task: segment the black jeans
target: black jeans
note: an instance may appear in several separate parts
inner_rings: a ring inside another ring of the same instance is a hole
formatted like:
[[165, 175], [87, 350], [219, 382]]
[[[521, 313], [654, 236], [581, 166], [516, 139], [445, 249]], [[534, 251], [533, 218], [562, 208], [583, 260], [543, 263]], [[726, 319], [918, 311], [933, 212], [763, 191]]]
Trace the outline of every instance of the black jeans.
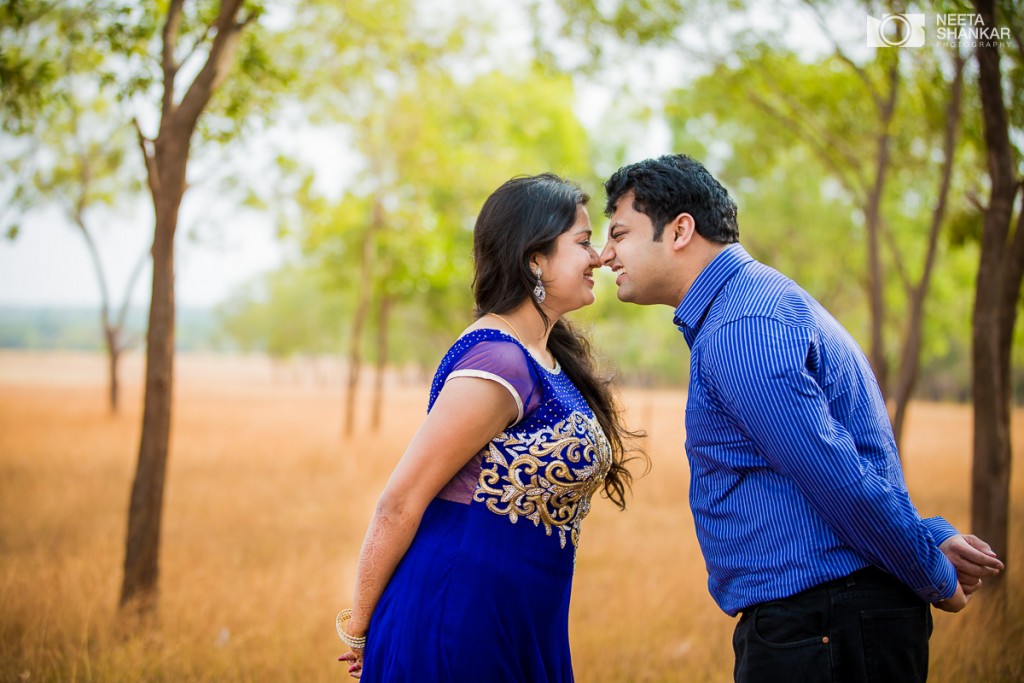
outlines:
[[744, 610], [734, 633], [733, 644], [736, 657], [734, 676], [737, 683], [849, 683], [872, 682], [914, 683], [926, 681], [928, 664], [928, 641], [932, 631], [930, 606], [890, 574], [875, 568], [867, 568], [784, 599], [766, 602]]

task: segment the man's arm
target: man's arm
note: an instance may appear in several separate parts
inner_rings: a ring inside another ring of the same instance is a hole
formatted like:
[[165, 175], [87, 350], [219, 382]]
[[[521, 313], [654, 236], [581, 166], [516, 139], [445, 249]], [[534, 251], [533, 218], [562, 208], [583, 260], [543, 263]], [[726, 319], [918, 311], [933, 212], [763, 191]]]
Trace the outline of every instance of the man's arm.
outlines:
[[830, 414], [827, 397], [805, 366], [811, 347], [810, 331], [759, 317], [735, 322], [716, 331], [712, 348], [705, 353], [711, 364], [715, 392], [772, 468], [790, 478], [816, 511], [839, 537], [871, 562], [888, 570], [930, 603], [951, 602], [942, 606], [956, 611], [966, 605], [967, 595], [957, 582], [957, 571], [941, 550], [902, 487], [894, 486], [861, 457], [851, 434]]

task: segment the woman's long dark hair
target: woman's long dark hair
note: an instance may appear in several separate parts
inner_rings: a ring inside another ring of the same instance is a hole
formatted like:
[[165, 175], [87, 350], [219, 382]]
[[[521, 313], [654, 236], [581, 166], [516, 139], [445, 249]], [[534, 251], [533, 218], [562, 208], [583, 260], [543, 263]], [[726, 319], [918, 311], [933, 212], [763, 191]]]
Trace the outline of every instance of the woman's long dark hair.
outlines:
[[[488, 196], [475, 223], [473, 248], [475, 271], [473, 286], [477, 317], [492, 313], [502, 314], [518, 307], [528, 296], [547, 325], [549, 319], [532, 295], [537, 280], [530, 267], [530, 257], [537, 252], [549, 256], [554, 252], [556, 239], [574, 225], [578, 208], [587, 204], [589, 196], [573, 183], [547, 172], [542, 175], [512, 178]], [[604, 483], [605, 495], [621, 508], [625, 508], [625, 496], [632, 483], [632, 475], [625, 466], [635, 448], [627, 448], [626, 441], [642, 435], [627, 429], [610, 385], [610, 379], [598, 374], [586, 336], [565, 319], [559, 319], [550, 330], [548, 348], [592, 409], [608, 440], [612, 453], [612, 464]]]

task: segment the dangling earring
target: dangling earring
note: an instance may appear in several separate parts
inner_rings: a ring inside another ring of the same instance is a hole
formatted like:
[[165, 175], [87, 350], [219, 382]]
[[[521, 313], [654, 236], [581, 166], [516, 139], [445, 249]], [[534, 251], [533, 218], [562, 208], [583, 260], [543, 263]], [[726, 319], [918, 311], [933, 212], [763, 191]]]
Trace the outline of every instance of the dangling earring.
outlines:
[[533, 290], [533, 295], [537, 302], [538, 303], [543, 303], [546, 297], [546, 291], [541, 276], [541, 270], [538, 268], [534, 273], [537, 279], [536, 284]]

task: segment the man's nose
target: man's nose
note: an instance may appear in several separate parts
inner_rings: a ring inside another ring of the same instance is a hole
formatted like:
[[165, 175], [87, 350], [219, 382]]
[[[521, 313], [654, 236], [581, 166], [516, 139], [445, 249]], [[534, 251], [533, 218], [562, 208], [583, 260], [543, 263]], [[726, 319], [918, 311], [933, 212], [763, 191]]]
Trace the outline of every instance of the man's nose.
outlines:
[[614, 257], [614, 250], [610, 241], [604, 247], [599, 255], [599, 259], [602, 266], [608, 266], [610, 262]]

